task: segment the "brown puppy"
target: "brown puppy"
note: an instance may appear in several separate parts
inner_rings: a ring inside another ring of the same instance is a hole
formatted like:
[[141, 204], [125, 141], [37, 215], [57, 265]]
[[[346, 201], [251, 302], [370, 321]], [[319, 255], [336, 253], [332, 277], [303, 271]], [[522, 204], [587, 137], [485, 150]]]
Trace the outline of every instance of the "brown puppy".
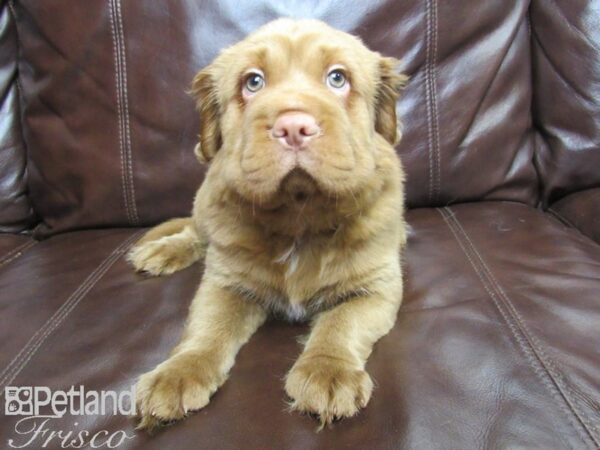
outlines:
[[403, 211], [403, 170], [393, 147], [400, 138], [394, 105], [406, 77], [396, 73], [397, 61], [366, 49], [360, 40], [317, 21], [281, 19], [266, 25], [241, 42], [223, 51], [215, 61], [196, 76], [192, 84], [201, 116], [200, 142], [195, 151], [199, 159], [210, 164], [205, 180], [196, 196], [192, 218], [171, 220], [151, 230], [128, 254], [135, 269], [157, 275], [172, 273], [205, 256], [205, 271], [199, 290], [193, 300], [184, 335], [167, 360], [139, 379], [136, 399], [143, 429], [183, 417], [207, 405], [212, 394], [224, 383], [238, 351], [271, 312], [292, 320], [312, 320], [312, 330], [302, 353], [287, 375], [285, 387], [295, 410], [319, 415], [322, 424], [355, 414], [368, 403], [374, 384], [363, 368], [375, 342], [392, 328], [402, 296], [400, 250], [406, 239]]

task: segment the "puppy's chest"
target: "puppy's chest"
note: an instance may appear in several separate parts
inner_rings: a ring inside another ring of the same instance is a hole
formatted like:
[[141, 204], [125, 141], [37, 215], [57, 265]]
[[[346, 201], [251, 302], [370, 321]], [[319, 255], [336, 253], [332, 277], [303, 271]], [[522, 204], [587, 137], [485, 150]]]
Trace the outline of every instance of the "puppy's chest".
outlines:
[[245, 296], [261, 303], [274, 313], [290, 320], [296, 321], [308, 319], [313, 315], [338, 303], [348, 297], [347, 292], [352, 284], [344, 269], [345, 264], [339, 261], [335, 252], [322, 245], [309, 245], [296, 241], [286, 246], [280, 247], [279, 251], [273, 253], [267, 268], [268, 277], [262, 277], [250, 276], [241, 281]]
[[271, 259], [271, 268], [278, 276], [280, 286], [293, 303], [299, 303], [305, 293], [319, 290], [326, 286], [338, 282], [343, 271], [338, 256], [339, 252], [324, 243], [306, 243], [299, 239], [273, 252]]

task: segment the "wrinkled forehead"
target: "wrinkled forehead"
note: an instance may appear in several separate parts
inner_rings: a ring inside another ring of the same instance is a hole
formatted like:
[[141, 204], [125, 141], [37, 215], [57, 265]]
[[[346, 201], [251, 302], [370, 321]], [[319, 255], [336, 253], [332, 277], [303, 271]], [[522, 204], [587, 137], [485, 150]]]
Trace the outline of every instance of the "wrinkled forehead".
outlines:
[[322, 77], [325, 70], [334, 65], [340, 65], [347, 69], [351, 76], [359, 81], [366, 81], [376, 71], [378, 56], [366, 48], [358, 38], [326, 26], [326, 25], [309, 21], [294, 21], [282, 20], [267, 25], [234, 46], [226, 50], [220, 59], [223, 71], [227, 73], [227, 77], [239, 77], [240, 72], [255, 68], [263, 71], [267, 79], [275, 83], [293, 74], [301, 73], [316, 78]]

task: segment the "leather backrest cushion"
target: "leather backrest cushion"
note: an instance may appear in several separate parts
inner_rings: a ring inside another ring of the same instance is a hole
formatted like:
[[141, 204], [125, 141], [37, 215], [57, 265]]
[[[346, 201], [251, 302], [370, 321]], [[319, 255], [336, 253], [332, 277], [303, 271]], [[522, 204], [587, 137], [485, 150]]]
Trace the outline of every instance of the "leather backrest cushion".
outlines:
[[404, 60], [404, 70], [411, 78], [397, 109], [404, 121], [404, 137], [399, 147], [408, 175], [407, 199], [411, 207], [484, 199], [501, 199], [535, 203], [537, 182], [532, 160], [530, 47], [526, 16], [529, 2], [522, 0], [508, 3], [473, 0], [458, 3], [429, 0], [345, 2], [216, 1], [172, 0], [168, 2], [121, 0], [52, 1], [22, 0], [17, 5], [21, 51], [20, 75], [24, 93], [24, 121], [31, 166], [30, 183], [34, 205], [45, 222], [38, 232], [46, 234], [67, 229], [104, 225], [146, 225], [190, 211], [193, 194], [204, 174], [192, 154], [199, 124], [192, 99], [185, 93], [195, 72], [210, 62], [220, 49], [239, 40], [265, 22], [281, 16], [314, 17], [362, 37], [371, 48]]
[[0, 232], [18, 232], [26, 230], [33, 224], [35, 219], [27, 193], [26, 162], [26, 154], [20, 125], [19, 94], [17, 83], [17, 34], [13, 16], [7, 2], [1, 2], [0, 7]]
[[534, 120], [539, 132], [536, 141], [536, 163], [541, 177], [543, 205], [547, 206], [574, 192], [594, 187], [600, 187], [600, 8], [597, 3], [584, 0], [535, 0], [531, 6], [532, 39], [534, 80]]

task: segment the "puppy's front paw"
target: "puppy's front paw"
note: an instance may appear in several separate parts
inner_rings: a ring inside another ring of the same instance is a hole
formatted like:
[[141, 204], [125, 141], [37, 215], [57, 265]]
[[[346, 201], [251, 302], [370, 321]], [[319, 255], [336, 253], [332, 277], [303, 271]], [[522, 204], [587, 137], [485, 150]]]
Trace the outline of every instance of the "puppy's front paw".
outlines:
[[157, 240], [142, 242], [134, 245], [127, 255], [128, 260], [138, 272], [145, 272], [154, 276], [171, 274], [189, 266], [198, 259], [197, 253], [192, 245], [174, 236], [169, 236]]
[[334, 419], [353, 416], [362, 408], [366, 406], [370, 398], [373, 387], [372, 380], [364, 370], [353, 366], [348, 362], [323, 356], [302, 358], [292, 367], [287, 377], [285, 387], [287, 393], [293, 400], [291, 405], [292, 409], [305, 413], [318, 415], [322, 426], [331, 423]]
[[183, 418], [190, 412], [201, 409], [209, 403], [210, 397], [225, 380], [225, 375], [219, 373], [215, 364], [199, 355], [193, 354], [176, 355], [163, 363], [153, 370], [141, 376], [136, 387], [136, 402], [139, 421], [138, 429], [146, 429], [150, 431], [158, 427]]

